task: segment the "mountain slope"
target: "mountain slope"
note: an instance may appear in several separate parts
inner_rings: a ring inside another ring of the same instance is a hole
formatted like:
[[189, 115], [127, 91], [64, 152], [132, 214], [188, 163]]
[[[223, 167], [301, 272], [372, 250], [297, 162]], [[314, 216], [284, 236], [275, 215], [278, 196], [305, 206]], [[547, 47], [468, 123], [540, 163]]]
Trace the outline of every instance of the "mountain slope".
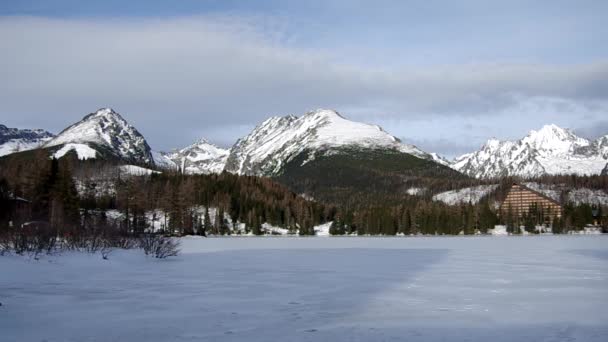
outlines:
[[405, 144], [378, 126], [348, 120], [335, 111], [319, 109], [300, 116], [272, 117], [258, 126], [247, 136], [239, 140], [230, 151], [225, 167], [226, 171], [239, 174], [271, 177], [288, 186], [292, 191], [325, 203], [345, 205], [359, 205], [363, 203], [400, 202], [407, 194], [407, 189], [417, 186], [442, 186], [446, 183], [469, 178], [441, 163], [439, 158], [423, 151], [412, 145]]
[[95, 158], [107, 154], [124, 160], [138, 163], [153, 164], [154, 162], [150, 148], [144, 137], [119, 114], [110, 108], [103, 108], [86, 116], [80, 121], [68, 127], [44, 145], [45, 148], [54, 148], [56, 157], [62, 157], [66, 152], [75, 151], [80, 159]]
[[384, 149], [413, 155], [418, 157], [431, 159], [431, 156], [412, 145], [402, 144], [400, 140], [384, 131], [378, 126], [355, 122], [346, 119], [335, 111], [331, 110], [320, 109], [315, 111], [311, 111], [300, 117], [293, 116], [273, 117], [265, 121], [257, 127], [247, 136], [238, 140], [231, 150], [226, 162], [225, 170], [230, 172], [239, 174], [272, 176], [280, 174], [285, 165], [305, 151], [308, 156], [301, 162], [304, 164], [323, 154], [330, 153], [336, 148], [349, 146], [361, 149]]
[[305, 162], [308, 155], [305, 151], [286, 164], [282, 172], [274, 178], [288, 186], [295, 192], [326, 203], [339, 204], [345, 206], [355, 206], [367, 203], [400, 203], [409, 195], [408, 190], [414, 187], [426, 188], [431, 187], [444, 188], [449, 183], [467, 182], [469, 178], [448, 167], [428, 159], [420, 158], [410, 154], [384, 148], [362, 149], [350, 146], [336, 148], [332, 153], [319, 155], [315, 159]]
[[172, 161], [182, 172], [192, 174], [202, 174], [221, 173], [224, 169], [229, 154], [229, 150], [218, 147], [210, 143], [206, 139], [202, 139], [197, 142], [178, 151], [167, 153], [161, 153], [164, 157]]
[[25, 151], [37, 148], [39, 147], [54, 137], [54, 135], [46, 131], [39, 129], [25, 129], [9, 128], [3, 125], [0, 125], [0, 156], [2, 156], [17, 152]]
[[450, 166], [456, 170], [473, 177], [480, 178], [494, 178], [506, 176], [536, 177], [546, 174], [574, 174], [585, 175], [600, 174], [608, 161], [608, 135], [594, 141], [590, 141], [576, 135], [570, 131], [554, 125], [547, 125], [537, 131], [532, 131], [525, 137], [516, 141], [500, 141], [492, 138], [478, 151], [460, 156], [453, 161]]

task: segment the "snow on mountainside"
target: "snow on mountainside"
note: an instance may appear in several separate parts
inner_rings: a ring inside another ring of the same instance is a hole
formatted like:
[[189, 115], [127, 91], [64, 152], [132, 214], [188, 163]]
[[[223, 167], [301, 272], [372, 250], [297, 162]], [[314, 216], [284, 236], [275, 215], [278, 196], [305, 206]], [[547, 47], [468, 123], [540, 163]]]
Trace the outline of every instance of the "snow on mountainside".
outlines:
[[195, 143], [178, 151], [170, 153], [161, 153], [164, 157], [172, 161], [182, 172], [192, 174], [200, 174], [221, 173], [224, 169], [225, 164], [229, 154], [229, 150], [218, 147], [210, 143], [206, 139], [202, 139]]
[[576, 174], [583, 175], [600, 174], [608, 161], [608, 135], [592, 141], [582, 138], [567, 130], [554, 125], [547, 125], [537, 131], [532, 131], [523, 139], [515, 141], [500, 141], [492, 138], [478, 151], [458, 157], [449, 165], [454, 169], [473, 177], [480, 178], [491, 178], [505, 176], [514, 176], [531, 177], [546, 174]]
[[8, 155], [9, 154], [34, 149], [39, 147], [54, 137], [54, 135], [46, 131], [39, 129], [25, 129], [9, 128], [0, 124], [0, 156]]
[[172, 160], [167, 157], [165, 152], [161, 152], [152, 150], [151, 152], [154, 162], [155, 166], [156, 166], [163, 169], [177, 169], [178, 167]]
[[226, 171], [240, 174], [255, 175], [277, 175], [283, 166], [304, 151], [311, 151], [313, 155], [309, 156], [309, 160], [314, 158], [315, 153], [331, 153], [331, 148], [349, 146], [372, 149], [378, 148], [394, 150], [414, 155], [421, 158], [432, 159], [430, 155], [411, 145], [404, 144], [400, 140], [386, 132], [378, 126], [350, 121], [341, 116], [337, 111], [321, 109], [306, 113], [300, 117], [293, 116], [273, 117], [268, 119], [258, 126], [247, 136], [238, 140], [231, 150], [225, 166]]
[[479, 202], [482, 198], [495, 190], [499, 186], [496, 184], [492, 185], [483, 185], [459, 189], [457, 190], [452, 190], [440, 193], [433, 196], [433, 201], [440, 201], [445, 203], [449, 205], [455, 205], [461, 203], [468, 203], [475, 204]]
[[[46, 143], [43, 147], [50, 147], [70, 144], [83, 145], [87, 146], [91, 149], [100, 152], [98, 148], [106, 149], [117, 157], [131, 161], [150, 164], [154, 162], [150, 148], [144, 137], [132, 126], [116, 112], [110, 108], [103, 108], [86, 116], [80, 121], [64, 129], [61, 133], [51, 140]], [[87, 156], [91, 155], [89, 150]], [[79, 149], [83, 150], [82, 145]], [[77, 152], [80, 150], [74, 148]]]
[[560, 202], [563, 197], [566, 202], [578, 205], [585, 203], [588, 204], [593, 204], [608, 205], [608, 193], [603, 190], [584, 188], [572, 188], [564, 185], [546, 184], [541, 184], [534, 182], [527, 182], [529, 183], [524, 183], [524, 185], [553, 199]]
[[[562, 184], [543, 184], [535, 182], [526, 182], [521, 184], [552, 199], [559, 202], [571, 203], [576, 205], [585, 204], [593, 204], [608, 205], [608, 193], [603, 190], [584, 188], [576, 188]], [[489, 185], [481, 185], [442, 192], [434, 195], [432, 200], [444, 202], [449, 205], [456, 205], [462, 203], [469, 203], [476, 204], [485, 196], [490, 194], [498, 188], [498, 184], [491, 184]]]
[[450, 161], [445, 158], [434, 152], [428, 154], [431, 156], [432, 160], [442, 165], [449, 166], [450, 166]]
[[71, 151], [75, 151], [77, 156], [79, 160], [95, 159], [97, 156], [97, 151], [85, 144], [68, 143], [64, 145], [57, 151], [52, 155], [57, 159], [61, 158]]

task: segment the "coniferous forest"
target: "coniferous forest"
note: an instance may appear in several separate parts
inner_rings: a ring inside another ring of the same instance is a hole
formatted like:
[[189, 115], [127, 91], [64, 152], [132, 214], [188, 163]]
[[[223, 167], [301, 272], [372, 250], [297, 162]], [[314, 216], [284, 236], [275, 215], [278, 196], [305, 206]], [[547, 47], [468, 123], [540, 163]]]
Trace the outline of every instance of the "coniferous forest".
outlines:
[[[394, 172], [388, 171], [383, 175], [366, 172], [363, 165], [357, 170], [341, 169], [333, 173], [327, 168], [317, 168], [326, 174], [324, 179], [300, 176], [291, 181], [284, 175], [274, 179], [230, 174], [188, 175], [166, 170], [135, 176], [121, 170], [116, 162], [99, 160], [81, 161], [74, 156], [50, 160], [44, 150], [29, 153], [19, 153], [2, 158], [0, 172], [0, 200], [2, 204], [0, 224], [5, 231], [26, 221], [47, 222], [62, 235], [76, 236], [106, 226], [124, 235], [137, 235], [152, 231], [170, 235], [189, 235], [270, 234], [265, 225], [284, 228], [291, 234], [314, 235], [314, 226], [332, 221], [330, 233], [334, 235], [352, 234], [365, 235], [408, 235], [412, 234], [445, 235], [485, 233], [497, 224], [505, 224], [511, 233], [521, 232], [520, 227], [534, 234], [536, 225], [546, 224], [546, 217], [535, 208], [522, 218], [501, 214], [497, 207], [513, 183], [521, 180], [514, 178], [501, 178], [496, 189], [475, 204], [465, 203], [450, 205], [432, 199], [433, 193], [465, 187], [492, 183], [461, 176], [445, 177], [451, 170], [439, 169], [434, 176], [420, 177], [410, 173], [400, 187]], [[595, 220], [605, 226], [604, 208], [590, 204], [573, 205], [566, 204], [561, 219], [552, 219], [553, 232], [558, 233], [581, 229]], [[607, 189], [607, 176], [546, 176], [533, 180], [543, 184], [556, 184], [593, 189]], [[413, 186], [426, 189], [424, 193], [409, 196], [404, 189]], [[355, 177], [354, 184], [368, 184], [354, 187], [347, 177]], [[21, 198], [23, 205], [14, 205]], [[307, 172], [304, 167], [297, 172]]]

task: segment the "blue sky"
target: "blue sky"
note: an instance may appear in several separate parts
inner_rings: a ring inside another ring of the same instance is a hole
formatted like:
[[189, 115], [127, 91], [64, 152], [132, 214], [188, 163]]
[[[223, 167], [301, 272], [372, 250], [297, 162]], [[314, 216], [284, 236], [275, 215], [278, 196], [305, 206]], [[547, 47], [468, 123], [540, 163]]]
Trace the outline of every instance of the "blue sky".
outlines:
[[608, 133], [608, 24], [608, 1], [170, 1], [1, 1], [0, 5], [0, 36], [6, 49], [0, 64], [0, 123], [18, 127], [41, 127], [56, 131], [101, 106], [112, 106], [142, 131], [156, 150], [183, 146], [203, 136], [225, 147], [270, 115], [298, 114], [320, 107], [332, 107], [352, 119], [381, 124], [391, 133], [428, 150], [452, 156], [477, 148], [491, 135], [502, 139], [520, 137], [546, 123], [555, 123], [591, 136]]

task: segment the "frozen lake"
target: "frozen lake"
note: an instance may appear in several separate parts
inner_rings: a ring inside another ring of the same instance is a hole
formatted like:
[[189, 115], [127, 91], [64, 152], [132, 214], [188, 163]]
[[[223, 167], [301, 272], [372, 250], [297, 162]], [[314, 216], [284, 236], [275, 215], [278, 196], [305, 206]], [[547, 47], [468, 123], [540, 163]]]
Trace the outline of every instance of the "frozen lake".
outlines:
[[340, 238], [236, 238], [184, 239], [180, 257], [166, 260], [146, 259], [141, 251], [114, 252], [106, 262], [99, 256], [74, 253], [34, 261], [21, 257], [0, 257], [0, 341], [8, 341], [385, 341], [608, 341], [608, 236], [543, 236], [534, 237]]

